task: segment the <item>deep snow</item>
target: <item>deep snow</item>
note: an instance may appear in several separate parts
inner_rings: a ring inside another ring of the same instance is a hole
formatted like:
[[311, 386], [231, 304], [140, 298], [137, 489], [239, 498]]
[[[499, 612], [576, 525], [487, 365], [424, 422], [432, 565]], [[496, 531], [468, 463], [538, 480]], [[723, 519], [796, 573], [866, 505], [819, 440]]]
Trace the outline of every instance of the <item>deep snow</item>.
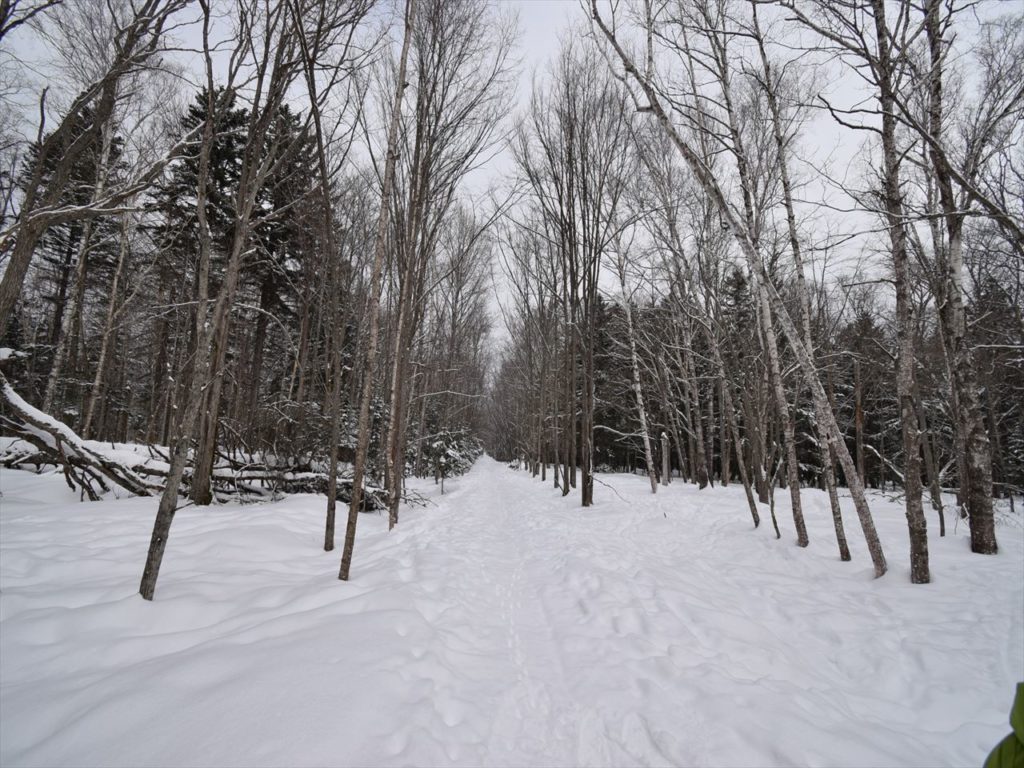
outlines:
[[427, 483], [433, 504], [406, 509], [395, 533], [376, 515], [362, 515], [351, 583], [336, 581], [339, 553], [321, 551], [323, 497], [294, 496], [277, 503], [182, 509], [174, 524], [154, 603], [143, 602], [136, 592], [156, 502], [146, 498], [80, 504], [59, 476], [0, 471], [0, 764], [17, 765], [977, 765], [1004, 734], [1015, 682], [1024, 678], [1024, 535], [1018, 521], [998, 527], [1001, 551], [995, 558], [970, 554], [964, 527], [941, 540], [930, 517], [933, 585], [909, 585], [905, 524], [899, 506], [879, 496], [872, 503], [891, 571], [875, 581], [851, 507], [846, 520], [855, 562], [838, 561], [824, 494], [805, 492], [811, 548], [795, 547], [784, 493], [777, 494], [784, 539], [775, 542], [768, 524], [753, 532], [739, 487], [698, 491], [679, 482], [651, 497], [645, 477], [601, 476], [596, 507], [585, 511], [542, 482], [485, 458], [465, 477], [447, 481], [443, 498]]

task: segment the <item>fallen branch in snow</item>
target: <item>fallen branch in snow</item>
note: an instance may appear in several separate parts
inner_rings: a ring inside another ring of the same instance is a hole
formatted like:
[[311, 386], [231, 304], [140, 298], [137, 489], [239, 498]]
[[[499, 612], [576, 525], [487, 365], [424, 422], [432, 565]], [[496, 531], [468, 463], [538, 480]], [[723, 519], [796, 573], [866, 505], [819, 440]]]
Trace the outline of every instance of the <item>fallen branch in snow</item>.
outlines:
[[71, 428], [29, 404], [18, 395], [1, 371], [0, 373], [0, 397], [7, 408], [2, 420], [9, 429], [37, 448], [41, 455], [51, 457], [52, 463], [63, 468], [65, 478], [72, 489], [79, 490], [93, 500], [100, 498], [95, 485], [105, 492], [109, 490], [105, 479], [135, 495], [144, 496], [152, 495], [158, 488], [148, 483], [130, 468], [89, 448]]
[[609, 489], [621, 500], [628, 503], [626, 499], [621, 496], [615, 488], [608, 484], [602, 481], [595, 476], [594, 481]]
[[[23, 442], [14, 441], [0, 457], [0, 464], [11, 469], [28, 463], [39, 467], [49, 465], [61, 468], [68, 485], [91, 500], [97, 500], [115, 485], [135, 495], [150, 496], [161, 491], [167, 475], [168, 457], [156, 446], [146, 446], [147, 457], [140, 453], [138, 462], [105, 454], [91, 441], [85, 441], [68, 426], [31, 405], [19, 396], [0, 371], [0, 400], [5, 406], [0, 422]], [[310, 471], [308, 466], [277, 466], [265, 463], [236, 461], [222, 454], [212, 477], [215, 490], [222, 498], [244, 496], [261, 498], [280, 493], [303, 493], [326, 494], [328, 483], [326, 472]], [[387, 507], [386, 491], [365, 483], [361, 508], [364, 512]], [[337, 498], [348, 504], [352, 494], [352, 480], [338, 479]], [[186, 468], [183, 482], [187, 485], [191, 476], [190, 468]], [[414, 504], [422, 499], [409, 498]]]
[[[326, 495], [328, 483], [327, 473], [308, 471], [291, 467], [277, 467], [252, 463], [242, 464], [229, 460], [222, 455], [223, 462], [215, 468], [211, 478], [215, 493], [225, 499], [233, 496], [246, 495], [256, 497], [272, 496], [277, 493], [294, 494], [304, 493]], [[386, 497], [384, 489], [364, 484], [362, 511], [372, 511], [386, 507]], [[166, 478], [168, 472], [164, 467], [141, 464], [131, 468], [139, 474], [156, 478]], [[352, 480], [339, 478], [337, 482], [337, 498], [347, 503], [351, 498]], [[183, 484], [188, 487], [191, 477], [191, 468], [187, 468], [183, 477]]]
[[894, 464], [888, 459], [881, 455], [874, 447], [869, 444], [865, 443], [864, 448], [872, 453], [890, 469], [896, 476], [901, 484], [903, 483], [904, 479], [903, 473], [899, 467]]
[[[55, 466], [61, 469], [69, 487], [96, 501], [115, 484], [135, 495], [147, 496], [160, 492], [167, 476], [166, 456], [157, 446], [136, 446], [137, 463], [124, 456], [124, 445], [120, 457], [105, 454], [100, 444], [82, 439], [67, 426], [25, 402], [4, 379], [0, 379], [0, 401], [6, 406], [0, 422], [18, 438], [8, 444], [0, 454], [0, 465], [11, 468]], [[326, 472], [312, 471], [308, 466], [277, 466], [267, 463], [239, 462], [222, 455], [212, 477], [214, 490], [220, 500], [235, 498], [263, 499], [274, 498], [278, 494], [326, 494], [328, 483]], [[387, 498], [384, 489], [364, 483], [361, 510], [369, 512], [387, 508]], [[346, 504], [351, 500], [352, 479], [338, 479], [337, 498]], [[402, 495], [406, 503], [425, 504], [425, 500], [414, 492]], [[187, 487], [191, 476], [191, 468], [186, 468], [183, 481]]]
[[[408, 505], [425, 507], [429, 504], [435, 503], [420, 493], [414, 491], [404, 490], [402, 497], [402, 501]], [[364, 493], [370, 492], [371, 489], [365, 489]]]

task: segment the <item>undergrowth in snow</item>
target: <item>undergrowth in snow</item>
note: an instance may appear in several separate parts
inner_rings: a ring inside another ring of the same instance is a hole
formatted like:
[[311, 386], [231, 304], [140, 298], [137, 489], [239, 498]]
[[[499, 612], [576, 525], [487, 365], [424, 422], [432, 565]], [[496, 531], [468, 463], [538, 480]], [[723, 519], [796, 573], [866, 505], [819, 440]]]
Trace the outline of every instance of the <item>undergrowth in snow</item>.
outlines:
[[740, 487], [699, 490], [678, 482], [651, 497], [645, 477], [601, 476], [596, 507], [584, 510], [542, 482], [483, 457], [466, 477], [449, 480], [443, 497], [432, 483], [413, 484], [431, 503], [405, 509], [398, 530], [388, 535], [383, 517], [362, 515], [351, 583], [336, 581], [339, 553], [321, 551], [324, 498], [295, 495], [275, 503], [183, 508], [177, 515], [153, 604], [135, 594], [157, 502], [148, 498], [79, 503], [58, 475], [0, 471], [0, 764], [19, 765], [977, 765], [1004, 734], [1015, 681], [1024, 678], [1024, 541], [1019, 519], [1003, 517], [997, 557], [971, 555], [965, 525], [941, 540], [930, 518], [933, 584], [910, 585], [905, 520], [898, 503], [876, 496], [872, 506], [892, 570], [876, 581], [848, 498], [843, 500], [854, 562], [838, 561], [825, 495], [804, 492], [811, 548], [795, 547], [784, 494], [777, 494], [784, 539], [775, 541], [768, 524], [752, 531]]

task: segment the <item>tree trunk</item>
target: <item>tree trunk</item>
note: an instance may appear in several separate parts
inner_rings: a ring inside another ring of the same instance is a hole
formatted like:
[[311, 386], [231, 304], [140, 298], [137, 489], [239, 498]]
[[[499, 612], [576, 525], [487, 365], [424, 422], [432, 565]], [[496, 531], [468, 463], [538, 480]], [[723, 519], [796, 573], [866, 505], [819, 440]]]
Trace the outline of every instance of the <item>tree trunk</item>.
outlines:
[[712, 347], [722, 384], [721, 389], [723, 400], [723, 417], [727, 423], [732, 436], [733, 443], [736, 445], [738, 458], [737, 464], [745, 495], [755, 528], [759, 527], [760, 519], [752, 487], [745, 463], [741, 454], [742, 444], [742, 439], [740, 434], [724, 364], [718, 347], [715, 343]]
[[661, 439], [662, 469], [662, 485], [668, 486], [670, 482], [671, 468], [671, 460], [669, 440], [668, 436], [665, 432], [661, 432]]
[[863, 385], [859, 360], [855, 358], [853, 366], [854, 382], [854, 417], [856, 464], [857, 470], [862, 478], [867, 478], [865, 459], [864, 432]]
[[125, 213], [122, 217], [119, 256], [110, 291], [110, 295], [101, 342], [100, 353], [82, 428], [83, 438], [92, 439], [94, 423], [97, 405], [102, 401], [114, 330], [114, 325], [121, 308], [118, 304], [118, 299], [120, 284], [125, 267], [129, 250], [129, 214]]
[[[140, 585], [140, 595], [147, 600], [153, 600], [156, 585], [173, 518], [176, 512], [179, 490], [188, 457], [192, 434], [201, 408], [209, 363], [207, 311], [211, 242], [211, 238], [206, 209], [210, 158], [214, 138], [213, 117], [204, 124], [200, 149], [197, 179], [196, 206], [199, 233], [198, 286], [195, 323], [196, 349], [192, 376], [188, 391], [188, 399], [180, 413], [179, 424], [171, 446], [168, 476], [158, 509]], [[215, 115], [214, 91], [212, 87], [212, 65], [207, 54], [207, 116]], [[217, 306], [228, 299], [227, 292], [229, 286], [225, 282]], [[208, 33], [210, 15], [207, 10], [204, 14], [204, 40]], [[238, 250], [238, 261], [242, 253]]]
[[349, 580], [358, 516], [362, 500], [363, 484], [370, 433], [370, 407], [372, 398], [379, 337], [379, 309], [391, 209], [390, 204], [397, 160], [402, 97], [406, 86], [406, 71], [412, 33], [411, 26], [415, 17], [415, 0], [406, 0], [402, 51], [400, 56], [388, 135], [386, 160], [382, 182], [380, 209], [375, 240], [374, 259], [366, 310], [369, 325], [367, 350], [364, 362], [363, 385], [360, 401], [357, 444], [354, 458], [353, 483], [342, 558], [339, 573], [339, 580]]
[[767, 295], [761, 280], [758, 280], [759, 302], [764, 333], [766, 351], [769, 364], [769, 376], [778, 416], [782, 426], [785, 457], [787, 484], [790, 496], [798, 546], [805, 547], [810, 544], [803, 515], [800, 492], [799, 468], [796, 454], [794, 417], [788, 403], [783, 383], [776, 336], [773, 319]]
[[921, 438], [925, 468], [929, 483], [930, 498], [932, 507], [937, 512], [940, 528], [940, 537], [945, 537], [945, 520], [939, 472], [932, 447], [928, 425], [924, 408], [921, 402], [920, 394], [916, 393], [914, 398], [917, 408], [918, 422]]
[[217, 324], [213, 331], [213, 348], [210, 362], [209, 383], [205, 388], [199, 423], [199, 431], [193, 464], [190, 497], [196, 505], [203, 506], [211, 504], [213, 500], [212, 485], [212, 477], [216, 460], [216, 451], [219, 423], [219, 411], [224, 378], [227, 346], [229, 341], [230, 323], [230, 313], [227, 313]]
[[729, 437], [729, 432], [728, 421], [725, 410], [726, 390], [727, 383], [722, 379], [719, 386], [720, 400], [720, 436], [719, 440], [721, 447], [721, 467], [720, 480], [723, 487], [727, 487], [731, 480], [731, 462], [732, 444]]
[[[46, 393], [43, 399], [43, 411], [50, 413], [53, 407], [56, 390], [63, 372], [72, 340], [72, 333], [81, 323], [83, 305], [85, 301], [85, 283], [89, 260], [89, 251], [92, 246], [92, 235], [95, 222], [91, 219], [87, 219], [82, 228], [82, 234], [78, 246], [78, 262], [75, 267], [75, 285], [72, 291], [72, 297], [69, 318], [60, 322], [60, 333], [54, 353], [49, 378], [46, 383]], [[96, 166], [95, 184], [92, 190], [91, 201], [93, 205], [102, 200], [110, 172], [111, 154], [114, 143], [114, 128], [110, 125], [103, 125], [100, 129], [100, 142], [99, 161]]]
[[[773, 135], [778, 155], [777, 160], [786, 214], [787, 228], [795, 269], [803, 339], [809, 351], [814, 350], [810, 319], [810, 304], [803, 264], [802, 251], [797, 229], [795, 210], [788, 166], [788, 148], [776, 91], [777, 80], [773, 77], [772, 67], [766, 53], [758, 19], [756, 2], [752, 2], [751, 7], [754, 32], [765, 78], [762, 84], [765, 91], [772, 120]], [[851, 557], [845, 535], [834, 475], [832, 453], [822, 427], [823, 416], [817, 403], [814, 403], [815, 419], [815, 431], [822, 462], [825, 487], [829, 497], [837, 543], [842, 561], [849, 561]]]
[[715, 395], [713, 386], [709, 386], [708, 396], [705, 401], [707, 405], [707, 425], [704, 431], [707, 439], [706, 455], [707, 459], [707, 468], [709, 479], [709, 484], [714, 487], [715, 445]]
[[[587, 324], [587, 333], [584, 341], [583, 382], [583, 398], [581, 410], [580, 454], [581, 496], [582, 506], [587, 507], [593, 505], [594, 482], [594, 469], [593, 465], [594, 445], [595, 378], [594, 371], [594, 327], [593, 318], [589, 317]], [[592, 315], [592, 310], [588, 310], [588, 314]]]
[[[57, 391], [63, 377], [65, 364], [68, 358], [73, 336], [80, 321], [83, 309], [89, 250], [92, 245], [93, 222], [87, 220], [79, 245], [72, 289], [71, 301], [67, 316], [61, 326], [54, 357], [48, 377], [42, 408], [44, 412], [51, 413], [56, 405]], [[97, 190], [96, 195], [102, 194]]]
[[[620, 260], [619, 271], [620, 283], [623, 293], [622, 305], [626, 320], [629, 345], [632, 377], [632, 384], [644, 448], [646, 468], [652, 492], [657, 493], [657, 481], [647, 417], [642, 391], [642, 386], [631, 304], [626, 296], [625, 263]], [[667, 438], [662, 432], [663, 461], [666, 456]], [[663, 484], [668, 485], [668, 472], [663, 470]]]
[[744, 410], [744, 420], [748, 436], [750, 473], [754, 478], [753, 483], [760, 503], [767, 504], [769, 500], [769, 481], [765, 472], [765, 448], [764, 431], [759, 420], [755, 416], [752, 399], [749, 395], [742, 399]]
[[62, 259], [58, 269], [58, 276], [55, 294], [53, 311], [51, 317], [49, 337], [49, 343], [55, 350], [59, 341], [64, 320], [67, 302], [67, 296], [74, 270], [74, 263], [81, 237], [81, 226], [74, 222], [69, 228], [69, 232], [67, 245], [64, 249]]
[[706, 488], [709, 482], [708, 464], [702, 419], [702, 413], [699, 390], [693, 356], [692, 332], [688, 321], [683, 321], [682, 326], [682, 344], [685, 350], [685, 356], [676, 348], [677, 362], [683, 372], [682, 382], [689, 399], [688, 414], [691, 429], [696, 480], [700, 489]]
[[[948, 240], [945, 252], [936, 242], [936, 252], [943, 272], [944, 294], [939, 313], [944, 328], [953, 385], [958, 401], [956, 421], [966, 451], [967, 499], [972, 551], [983, 554], [995, 554], [998, 550], [994, 527], [991, 449], [979, 396], [976, 366], [972, 350], [966, 339], [966, 319], [963, 301], [963, 276], [962, 233], [965, 205], [958, 203], [953, 190], [952, 173], [941, 147], [945, 128], [943, 69], [948, 49], [940, 22], [941, 0], [927, 0], [925, 7], [925, 27], [930, 53], [928, 133], [931, 139], [929, 148], [946, 226]], [[883, 0], [873, 0], [877, 16], [884, 11]]]

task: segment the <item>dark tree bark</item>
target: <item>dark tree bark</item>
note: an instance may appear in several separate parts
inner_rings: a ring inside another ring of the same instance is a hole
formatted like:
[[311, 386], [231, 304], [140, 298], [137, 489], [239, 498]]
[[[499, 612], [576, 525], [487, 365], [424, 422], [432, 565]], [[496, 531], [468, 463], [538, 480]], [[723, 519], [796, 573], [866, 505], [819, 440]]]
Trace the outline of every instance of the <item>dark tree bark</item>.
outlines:
[[399, 60], [387, 139], [386, 161], [382, 181], [381, 198], [369, 295], [365, 311], [369, 325], [366, 354], [363, 364], [363, 380], [358, 423], [357, 444], [354, 458], [353, 485], [339, 575], [340, 581], [349, 579], [359, 512], [362, 496], [370, 434], [370, 408], [374, 385], [374, 370], [376, 366], [379, 340], [379, 308], [391, 210], [390, 202], [394, 183], [397, 160], [402, 99], [406, 86], [406, 72], [417, 0], [405, 0], [403, 43]]

